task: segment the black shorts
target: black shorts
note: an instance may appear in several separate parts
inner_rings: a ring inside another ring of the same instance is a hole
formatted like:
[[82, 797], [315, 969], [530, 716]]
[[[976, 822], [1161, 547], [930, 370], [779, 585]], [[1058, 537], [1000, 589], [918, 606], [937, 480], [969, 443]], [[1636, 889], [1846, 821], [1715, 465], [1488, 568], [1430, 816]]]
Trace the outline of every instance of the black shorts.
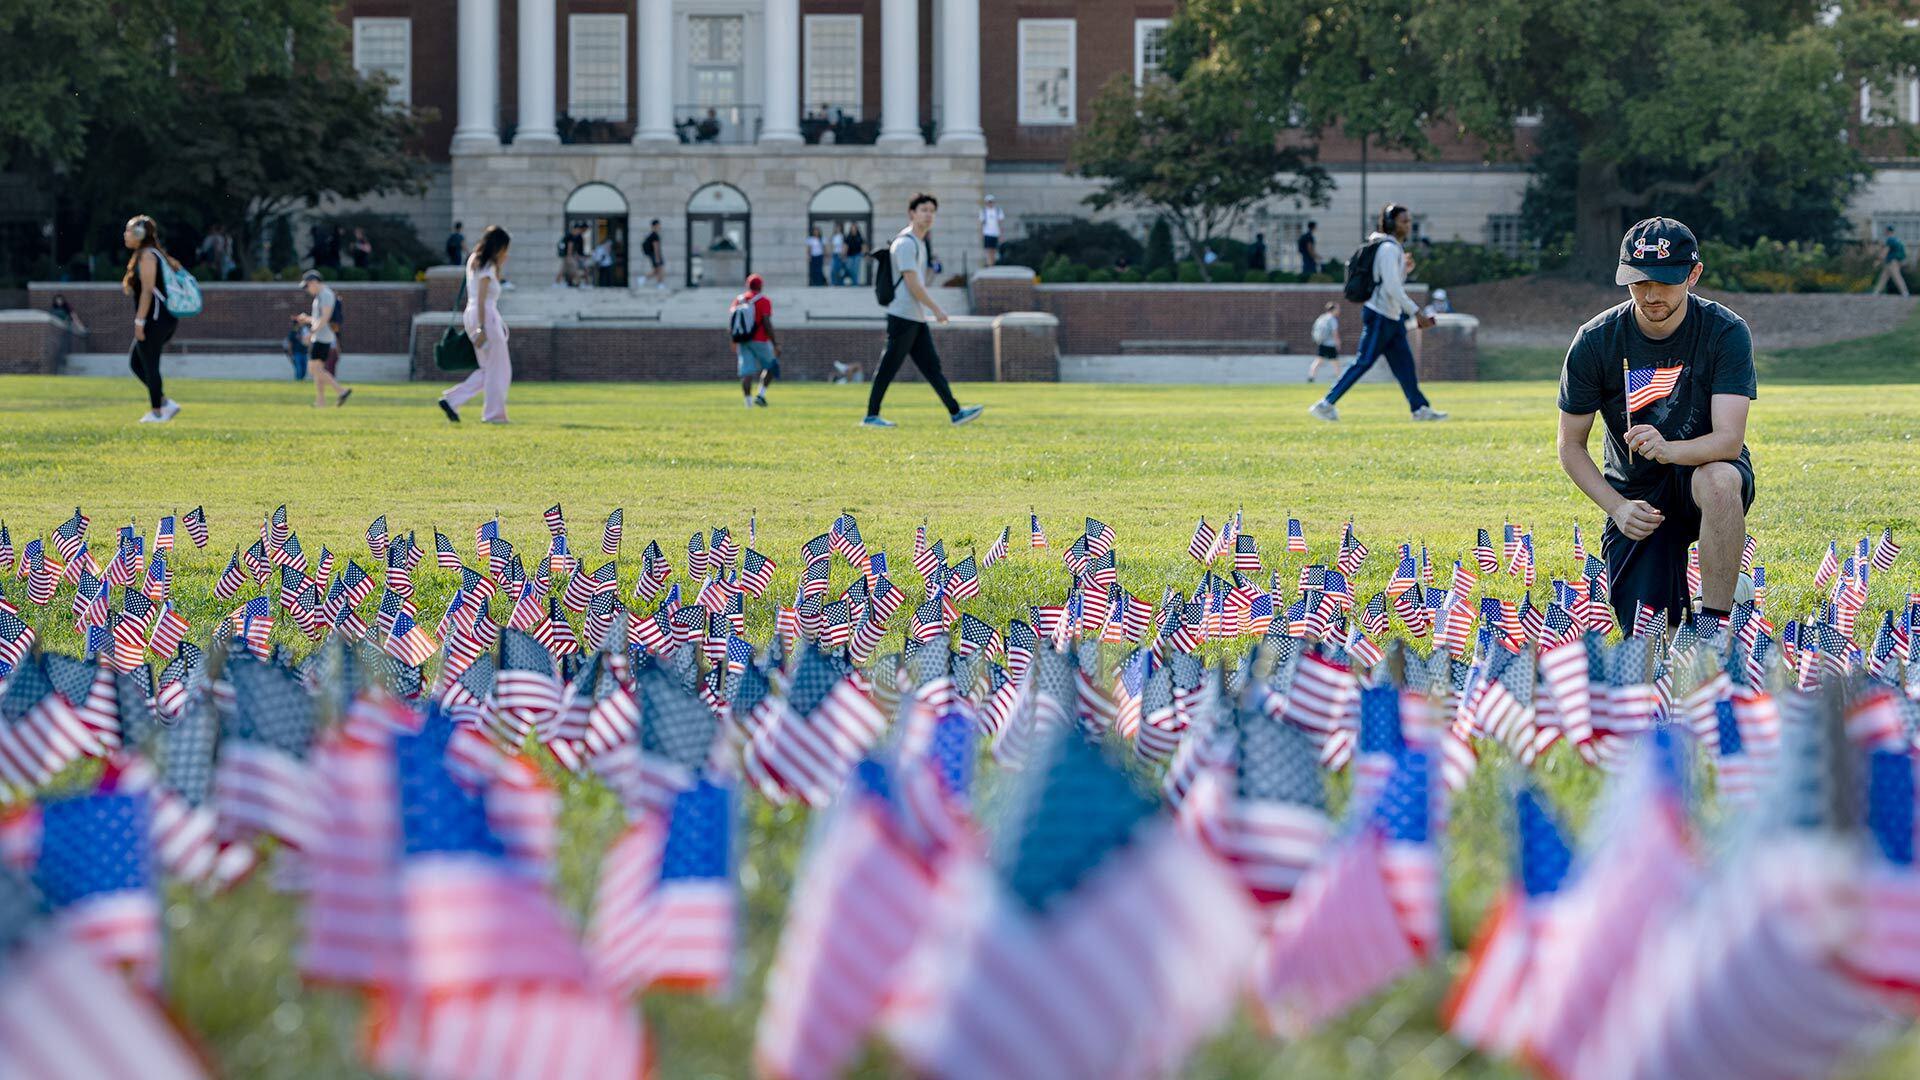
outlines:
[[330, 375], [336, 374], [338, 359], [336, 348], [333, 343], [315, 342], [310, 344], [308, 350], [310, 363], [320, 365]]
[[1000, 238], [996, 236], [983, 235], [983, 247], [988, 250], [997, 250], [1000, 243]]
[[1320, 357], [1326, 359], [1337, 359], [1338, 351], [1334, 345], [1326, 344], [1318, 346], [1317, 352]]
[[[1602, 544], [1610, 585], [1612, 606], [1623, 629], [1630, 629], [1639, 602], [1666, 613], [1669, 624], [1676, 621], [1691, 609], [1686, 577], [1688, 547], [1699, 538], [1701, 514], [1691, 495], [1691, 479], [1695, 466], [1672, 466], [1656, 488], [1637, 496], [1660, 511], [1664, 519], [1660, 527], [1644, 540], [1634, 541], [1622, 534], [1610, 518], [1603, 527]], [[1741, 475], [1742, 507], [1749, 510], [1755, 498], [1755, 479], [1749, 455], [1743, 450], [1741, 458], [1729, 462]]]

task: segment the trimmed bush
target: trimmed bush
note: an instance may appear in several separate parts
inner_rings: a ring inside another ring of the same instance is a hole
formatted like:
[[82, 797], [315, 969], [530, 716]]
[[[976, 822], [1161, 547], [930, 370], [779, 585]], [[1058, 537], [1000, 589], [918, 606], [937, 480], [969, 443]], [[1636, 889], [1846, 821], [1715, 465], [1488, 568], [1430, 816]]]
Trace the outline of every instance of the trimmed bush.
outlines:
[[1416, 262], [1414, 278], [1435, 288], [1450, 288], [1454, 286], [1521, 276], [1533, 271], [1532, 262], [1508, 256], [1497, 250], [1478, 244], [1449, 241], [1418, 245], [1412, 250]]
[[1820, 244], [1785, 243], [1764, 238], [1745, 249], [1713, 241], [1703, 242], [1701, 255], [1706, 268], [1701, 283], [1707, 287], [1731, 291], [1780, 292], [1859, 292], [1869, 287], [1878, 270], [1878, 252], [1865, 244], [1833, 249]]
[[1157, 218], [1149, 232], [1145, 255], [1145, 266], [1149, 271], [1165, 267], [1172, 267], [1174, 260], [1172, 236], [1170, 226], [1164, 218]]
[[1130, 267], [1127, 269], [1119, 272], [1116, 279], [1121, 283], [1126, 283], [1130, 284], [1139, 283], [1144, 280], [1144, 276], [1141, 271], [1135, 268]]
[[1174, 279], [1172, 268], [1165, 266], [1160, 266], [1149, 271], [1145, 276], [1145, 282], [1158, 284], [1171, 283]]
[[1247, 270], [1243, 276], [1244, 283], [1255, 284], [1264, 284], [1268, 282], [1268, 272], [1261, 270]]
[[1116, 273], [1108, 268], [1099, 268], [1091, 271], [1087, 274], [1085, 280], [1090, 283], [1112, 283], [1116, 281]]
[[1292, 272], [1276, 269], [1266, 272], [1266, 280], [1271, 283], [1299, 283], [1302, 279], [1302, 275]]
[[1015, 265], [1042, 266], [1059, 259], [1093, 268], [1109, 268], [1122, 256], [1134, 263], [1142, 258], [1142, 247], [1136, 239], [1118, 224], [1076, 218], [1066, 222], [1035, 226], [1025, 237], [1002, 243], [999, 261]]
[[1180, 283], [1191, 284], [1203, 283], [1203, 279], [1200, 266], [1196, 263], [1191, 261], [1184, 261], [1178, 266], [1177, 279]]
[[443, 258], [420, 239], [409, 219], [399, 215], [357, 212], [324, 217], [319, 220], [325, 224], [338, 225], [342, 232], [342, 258], [349, 257], [348, 245], [352, 243], [353, 231], [356, 227], [364, 229], [372, 246], [374, 259], [381, 261], [394, 259], [406, 264], [409, 268], [420, 269], [439, 264]]

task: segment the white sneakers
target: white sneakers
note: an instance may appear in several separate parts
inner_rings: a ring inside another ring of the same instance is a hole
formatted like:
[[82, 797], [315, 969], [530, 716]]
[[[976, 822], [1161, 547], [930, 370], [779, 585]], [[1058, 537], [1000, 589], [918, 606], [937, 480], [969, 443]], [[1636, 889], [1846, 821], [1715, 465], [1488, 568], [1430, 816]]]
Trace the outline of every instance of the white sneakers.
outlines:
[[1416, 421], [1443, 421], [1449, 418], [1449, 414], [1434, 409], [1429, 406], [1423, 406], [1412, 413], [1411, 418]]
[[1336, 406], [1323, 399], [1310, 406], [1309, 411], [1310, 415], [1319, 419], [1331, 422], [1336, 422], [1340, 419]]
[[168, 422], [175, 418], [180, 410], [179, 404], [171, 399], [166, 399], [158, 413], [150, 411], [142, 415], [139, 421], [141, 423], [161, 423]]

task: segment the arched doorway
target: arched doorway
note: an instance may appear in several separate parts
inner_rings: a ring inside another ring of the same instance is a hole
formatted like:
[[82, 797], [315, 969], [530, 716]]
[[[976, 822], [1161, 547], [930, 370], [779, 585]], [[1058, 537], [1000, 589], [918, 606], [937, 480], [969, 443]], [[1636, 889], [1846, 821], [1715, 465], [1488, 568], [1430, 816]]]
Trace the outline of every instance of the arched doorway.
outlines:
[[740, 190], [726, 183], [714, 182], [697, 189], [687, 203], [687, 286], [692, 287], [709, 284], [725, 288], [740, 289], [751, 269], [751, 235], [750, 202]]
[[837, 231], [844, 235], [850, 227], [858, 227], [858, 237], [848, 236], [848, 256], [842, 265], [829, 265], [829, 285], [861, 284], [865, 277], [866, 254], [873, 250], [871, 201], [861, 189], [849, 183], [837, 182], [821, 188], [811, 199], [808, 210], [808, 230], [818, 227], [829, 252], [833, 251], [831, 239]]
[[[565, 201], [564, 210], [567, 228], [582, 224], [586, 225], [585, 256], [586, 266], [578, 271], [585, 283], [605, 287], [623, 287], [627, 284], [628, 204], [617, 189], [603, 182], [590, 182], [574, 190]], [[606, 250], [602, 245], [610, 247], [611, 263], [602, 257]]]

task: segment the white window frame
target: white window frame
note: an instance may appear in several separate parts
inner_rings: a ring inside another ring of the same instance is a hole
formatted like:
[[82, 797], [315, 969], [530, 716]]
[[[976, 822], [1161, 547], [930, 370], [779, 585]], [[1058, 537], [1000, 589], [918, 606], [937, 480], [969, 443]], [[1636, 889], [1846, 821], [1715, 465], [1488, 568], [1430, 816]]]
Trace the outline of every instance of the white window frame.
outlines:
[[[811, 14], [803, 16], [802, 61], [805, 66], [802, 76], [802, 104], [803, 114], [814, 102], [807, 101], [812, 70], [814, 27], [849, 23], [853, 29], [854, 49], [852, 111], [858, 114], [864, 107], [864, 35], [863, 16], [858, 14]], [[823, 110], [831, 103], [821, 103]]]
[[[568, 13], [568, 80], [565, 113], [572, 120], [600, 120], [621, 123], [628, 119], [628, 82], [630, 34], [627, 15], [623, 13]], [[581, 90], [579, 80], [581, 68], [578, 59], [583, 32], [590, 34], [594, 44], [599, 45], [605, 37], [611, 36], [618, 49], [618, 91], [610, 101], [579, 101]]]
[[[1077, 19], [1046, 18], [1036, 19], [1021, 18], [1017, 24], [1018, 123], [1022, 126], [1071, 126], [1077, 123]], [[1027, 28], [1062, 27], [1067, 29], [1067, 87], [1065, 116], [1049, 116], [1036, 118], [1030, 111], [1027, 96]]]
[[[402, 31], [403, 45], [403, 63], [393, 86], [389, 88], [389, 101], [398, 106], [411, 107], [411, 17], [354, 17], [352, 27], [353, 66], [364, 78], [369, 72], [362, 60], [361, 52], [364, 32], [378, 29], [383, 30], [397, 27]], [[289, 52], [291, 53], [291, 36], [289, 36]]]
[[[1517, 258], [1525, 254], [1526, 242], [1523, 215], [1516, 213], [1494, 213], [1488, 215], [1485, 224], [1485, 246], [1509, 256]], [[1511, 230], [1513, 237], [1510, 243], [1502, 240], [1498, 234], [1503, 230]]]
[[[1156, 29], [1164, 34], [1171, 20], [1165, 18], [1135, 18], [1134, 23], [1134, 85], [1138, 88], [1144, 86], [1147, 77], [1146, 56], [1146, 45], [1149, 34]], [[1157, 64], [1153, 70], [1158, 73], [1160, 69]]]

